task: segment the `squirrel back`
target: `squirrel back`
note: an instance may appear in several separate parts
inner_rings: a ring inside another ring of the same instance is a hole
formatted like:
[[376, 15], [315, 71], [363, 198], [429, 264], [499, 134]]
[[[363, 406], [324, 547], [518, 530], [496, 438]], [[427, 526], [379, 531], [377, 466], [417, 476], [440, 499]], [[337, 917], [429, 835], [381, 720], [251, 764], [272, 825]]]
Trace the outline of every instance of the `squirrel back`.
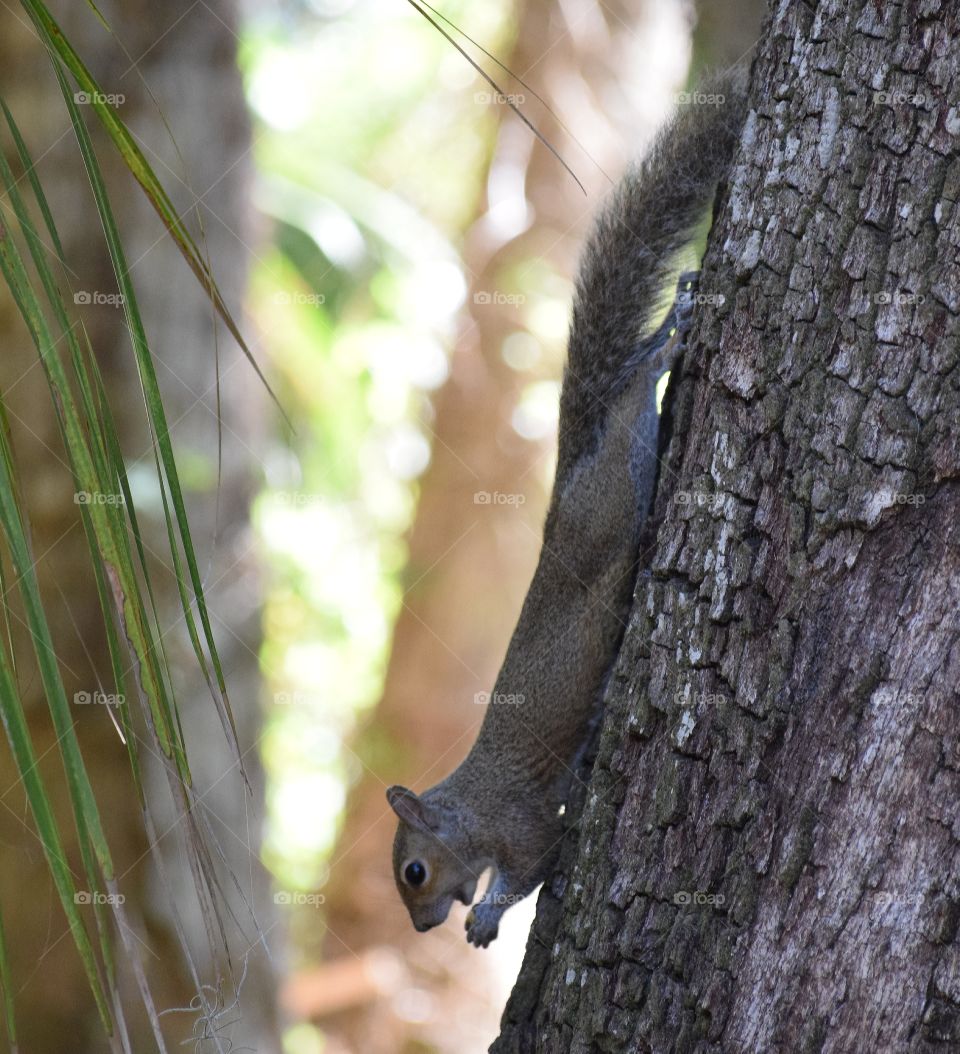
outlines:
[[717, 104], [681, 106], [641, 163], [630, 168], [603, 207], [581, 257], [560, 404], [558, 462], [539, 561], [473, 748], [453, 774], [421, 795], [395, 785], [386, 796], [400, 820], [393, 849], [396, 884], [418, 930], [444, 922], [454, 899], [471, 904], [480, 872], [492, 866], [495, 878], [467, 918], [467, 940], [484, 947], [495, 937], [502, 912], [549, 876], [564, 830], [561, 813], [575, 765], [618, 651], [635, 584], [640, 532], [650, 506], [657, 470], [656, 382], [671, 362], [688, 324], [692, 301], [680, 301], [652, 333], [675, 279], [678, 253], [690, 243], [731, 160], [746, 112], [744, 74], [734, 69], [702, 85], [697, 95]]

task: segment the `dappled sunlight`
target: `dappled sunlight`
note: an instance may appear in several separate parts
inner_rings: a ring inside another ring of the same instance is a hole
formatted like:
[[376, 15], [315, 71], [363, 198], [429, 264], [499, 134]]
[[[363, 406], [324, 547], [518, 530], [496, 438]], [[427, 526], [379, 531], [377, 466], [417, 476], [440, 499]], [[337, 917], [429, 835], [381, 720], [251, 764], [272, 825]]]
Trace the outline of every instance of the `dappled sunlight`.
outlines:
[[[256, 522], [269, 572], [262, 654], [270, 817], [264, 852], [291, 918], [296, 969], [284, 988], [284, 1004], [296, 1019], [285, 1040], [290, 1054], [336, 1051], [393, 1051], [412, 1041], [443, 1054], [472, 1054], [488, 1045], [522, 957], [536, 897], [507, 912], [497, 940], [483, 953], [464, 943], [466, 908], [456, 904], [446, 925], [421, 936], [413, 932], [389, 874], [393, 822], [382, 789], [399, 778], [437, 779], [463, 756], [481, 716], [472, 702], [488, 691], [530, 572], [553, 466], [562, 358], [569, 316], [572, 259], [589, 211], [574, 183], [454, 50], [405, 4], [374, 0], [338, 5], [336, 17], [252, 18], [242, 50], [250, 103], [258, 120], [256, 199], [269, 235], [254, 276], [250, 309], [296, 426], [296, 435], [273, 440], [266, 488], [256, 504]], [[509, 55], [520, 7], [459, 4], [442, 12], [492, 49]], [[579, 41], [558, 27], [542, 77], [569, 102]], [[579, 94], [573, 111], [591, 114], [590, 147], [610, 153], [613, 126], [598, 119], [597, 100]], [[596, 197], [607, 185], [581, 151], [578, 164]], [[662, 33], [681, 41], [679, 24], [664, 15]], [[584, 56], [596, 63], [598, 40], [586, 35]]]

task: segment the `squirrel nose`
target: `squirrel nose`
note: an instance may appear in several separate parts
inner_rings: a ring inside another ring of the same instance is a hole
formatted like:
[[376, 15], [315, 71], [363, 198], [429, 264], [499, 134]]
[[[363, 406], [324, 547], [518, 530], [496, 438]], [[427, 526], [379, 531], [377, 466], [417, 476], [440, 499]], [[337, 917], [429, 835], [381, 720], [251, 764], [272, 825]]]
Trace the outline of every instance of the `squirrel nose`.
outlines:
[[425, 932], [432, 928], [432, 924], [428, 923], [419, 923], [415, 925], [415, 929], [419, 932]]

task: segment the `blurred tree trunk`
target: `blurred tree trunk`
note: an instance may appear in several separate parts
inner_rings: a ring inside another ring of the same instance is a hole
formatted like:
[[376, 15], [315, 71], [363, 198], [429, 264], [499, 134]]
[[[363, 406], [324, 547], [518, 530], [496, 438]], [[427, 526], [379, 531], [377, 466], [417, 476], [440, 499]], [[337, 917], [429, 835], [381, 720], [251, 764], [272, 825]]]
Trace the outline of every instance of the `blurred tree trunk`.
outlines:
[[960, 741], [956, 712], [960, 651], [960, 293], [959, 28], [956, 7], [934, 1], [902, 7], [824, 0], [817, 5], [779, 4], [763, 38], [753, 74], [753, 109], [706, 258], [701, 291], [727, 301], [699, 310], [682, 380], [675, 387], [656, 510], [662, 520], [613, 679], [586, 808], [552, 889], [545, 887], [523, 969], [493, 1051], [510, 1052], [946, 1051], [960, 1049], [960, 834]]
[[[504, 104], [497, 107], [501, 120], [485, 199], [465, 245], [469, 314], [451, 357], [451, 376], [435, 401], [431, 465], [422, 479], [416, 522], [411, 534], [407, 593], [397, 622], [382, 700], [355, 748], [366, 768], [350, 799], [327, 886], [327, 964], [299, 976], [289, 992], [291, 1009], [319, 1019], [332, 1051], [392, 1054], [427, 1042], [434, 1051], [458, 1054], [483, 1048], [491, 1039], [516, 966], [509, 934], [523, 920], [522, 907], [506, 918], [498, 942], [483, 957], [466, 944], [461, 923], [467, 909], [456, 907], [447, 925], [426, 935], [414, 932], [394, 887], [390, 861], [395, 820], [384, 802], [385, 778], [423, 790], [451, 771], [469, 750], [484, 715], [474, 696], [491, 689], [537, 558], [553, 442], [522, 439], [511, 420], [530, 381], [559, 376], [561, 340], [520, 369], [508, 366], [501, 352], [508, 336], [528, 333], [532, 297], [566, 299], [562, 278], [570, 276], [586, 224], [609, 185], [603, 171], [618, 171], [637, 148], [637, 127], [653, 130], [658, 89], [662, 107], [685, 73], [686, 26], [680, 5], [625, 1], [579, 14], [540, 0], [518, 4], [517, 43], [507, 60], [580, 134], [582, 148], [524, 87], [497, 74], [504, 91], [524, 97], [523, 109], [571, 165], [589, 190], [588, 197]], [[661, 70], [649, 73], [636, 55], [656, 30], [666, 33], [674, 46], [674, 84], [663, 86]], [[519, 291], [528, 303], [505, 307], [483, 301]], [[478, 492], [520, 497], [521, 502], [477, 504]]]
[[[264, 396], [230, 339], [220, 336], [225, 451], [216, 544], [217, 435], [213, 328], [210, 308], [190, 271], [165, 236], [162, 226], [87, 114], [108, 179], [152, 348], [187, 497], [190, 520], [243, 748], [255, 745], [259, 727], [257, 690], [258, 604], [247, 512]], [[235, 13], [231, 3], [212, 9], [178, 0], [171, 4], [99, 4], [128, 55], [85, 5], [54, 5], [67, 35], [107, 92], [124, 96], [119, 111], [196, 233], [195, 199], [202, 198], [206, 248], [231, 310], [241, 309], [251, 235], [247, 198], [250, 134], [235, 58]], [[268, 888], [257, 863], [262, 785], [255, 749], [245, 755], [255, 797], [248, 797], [231, 759], [184, 629], [173, 580], [144, 414], [130, 341], [120, 309], [94, 305], [79, 308], [104, 372], [154, 565], [164, 627], [193, 769], [207, 818], [267, 930], [272, 922], [262, 897]], [[15, 446], [25, 477], [42, 585], [56, 616], [53, 627], [68, 691], [114, 690], [88, 558], [42, 372], [4, 286], [0, 293], [1, 382], [13, 416]], [[34, 835], [23, 823], [23, 799], [4, 750], [0, 762], [4, 808], [0, 813], [0, 840], [7, 865], [0, 873], [0, 896], [13, 964], [22, 1049], [33, 1054], [104, 1051], [106, 1043]], [[22, 13], [12, 7], [0, 11], [0, 90], [24, 129], [60, 228], [77, 289], [109, 293], [116, 290], [96, 211], [52, 70]], [[77, 709], [81, 741], [117, 860], [119, 880], [159, 1008], [185, 1007], [195, 995], [173, 932], [168, 898], [153, 866], [132, 786], [126, 753], [103, 706]], [[206, 957], [175, 812], [144, 745], [147, 786], [157, 810], [160, 845], [203, 982], [215, 983], [214, 965]], [[240, 1007], [212, 1023], [224, 1040], [277, 1052], [273, 980], [258, 947], [250, 962]], [[24, 686], [44, 775], [60, 796], [57, 804], [65, 835], [72, 827], [52, 731], [38, 681], [26, 677]], [[191, 1035], [197, 1015], [186, 1012], [162, 1018], [173, 1046]], [[133, 1012], [131, 1044], [137, 1052], [155, 1049], [145, 1023]], [[232, 947], [239, 975], [255, 930], [247, 923], [248, 940], [234, 931]], [[186, 160], [179, 160], [139, 75], [152, 90]], [[120, 952], [121, 983], [134, 1006], [138, 997]], [[25, 910], [11, 910], [25, 892], [30, 891]], [[228, 1007], [235, 994], [227, 986], [221, 996]], [[30, 651], [25, 637], [17, 641], [18, 653]]]

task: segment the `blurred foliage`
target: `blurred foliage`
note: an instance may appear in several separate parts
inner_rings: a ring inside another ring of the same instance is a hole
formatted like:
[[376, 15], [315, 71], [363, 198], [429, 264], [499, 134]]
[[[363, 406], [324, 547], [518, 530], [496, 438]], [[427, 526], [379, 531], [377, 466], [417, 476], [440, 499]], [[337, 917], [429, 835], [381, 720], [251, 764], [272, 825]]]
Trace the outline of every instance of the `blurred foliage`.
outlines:
[[[309, 891], [322, 883], [324, 861], [334, 842], [348, 784], [359, 768], [344, 744], [359, 714], [379, 698], [406, 554], [403, 539], [415, 512], [418, 477], [430, 460], [430, 392], [444, 382], [456, 315], [467, 288], [457, 251], [464, 230], [476, 214], [496, 124], [479, 80], [461, 56], [402, 0], [360, 0], [356, 3], [275, 9], [248, 22], [240, 53], [256, 127], [257, 206], [269, 224], [269, 240], [253, 275], [251, 307], [297, 434], [270, 452], [267, 488], [258, 502], [256, 520], [271, 566], [262, 657], [270, 713], [263, 751], [271, 778], [271, 820], [264, 852], [281, 886]], [[460, 1], [444, 7], [444, 14], [495, 51], [509, 48], [511, 6], [504, 2], [470, 6]]]

